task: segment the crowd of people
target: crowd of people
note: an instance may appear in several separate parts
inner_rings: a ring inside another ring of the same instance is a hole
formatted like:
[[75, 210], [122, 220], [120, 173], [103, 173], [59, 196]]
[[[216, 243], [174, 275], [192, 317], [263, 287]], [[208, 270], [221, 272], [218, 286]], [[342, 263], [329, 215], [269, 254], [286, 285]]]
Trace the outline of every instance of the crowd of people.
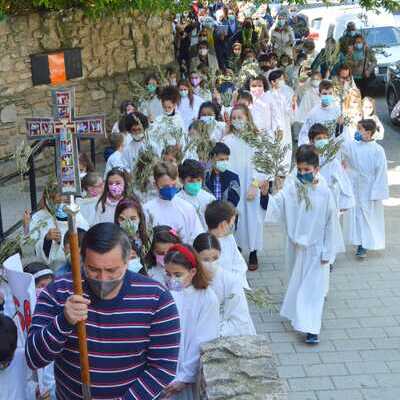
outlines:
[[[281, 310], [296, 331], [304, 332], [306, 344], [318, 344], [324, 303], [337, 254], [345, 251], [345, 244], [356, 246], [355, 257], [366, 258], [368, 251], [385, 249], [383, 202], [388, 196], [387, 166], [384, 149], [376, 142], [384, 138], [384, 128], [376, 113], [374, 99], [367, 96], [377, 61], [353, 22], [348, 24], [340, 41], [328, 37], [325, 48], [317, 53], [304, 18], [291, 6], [272, 17], [268, 7], [218, 1], [193, 3], [192, 10], [177, 16], [174, 23], [176, 66], [147, 76], [139, 96], [121, 103], [119, 120], [114, 123], [104, 155], [106, 163], [104, 171], [96, 170], [84, 152], [80, 154], [82, 197], [76, 199], [81, 208], [77, 218], [84, 296], [73, 295], [67, 214], [64, 207], [68, 199], [58, 194], [55, 181], [48, 183], [38, 212], [24, 214], [25, 232], [33, 236], [37, 261], [26, 265], [24, 271], [34, 276], [38, 298], [24, 353], [13, 317], [12, 296], [4, 285], [2, 299], [4, 311], [0, 316], [0, 399], [26, 400], [55, 398], [72, 400], [82, 398], [78, 339], [75, 326], [80, 320], [86, 323], [92, 398], [141, 400], [160, 399], [190, 400], [199, 398], [200, 344], [222, 336], [256, 335], [246, 295], [251, 290], [246, 273], [259, 269], [259, 254], [268, 238], [268, 223], [281, 223], [286, 233], [290, 277]], [[270, 175], [256, 165], [254, 139], [265, 136], [282, 151], [279, 174]], [[46, 369], [44, 389], [19, 383], [22, 362], [33, 370]]]

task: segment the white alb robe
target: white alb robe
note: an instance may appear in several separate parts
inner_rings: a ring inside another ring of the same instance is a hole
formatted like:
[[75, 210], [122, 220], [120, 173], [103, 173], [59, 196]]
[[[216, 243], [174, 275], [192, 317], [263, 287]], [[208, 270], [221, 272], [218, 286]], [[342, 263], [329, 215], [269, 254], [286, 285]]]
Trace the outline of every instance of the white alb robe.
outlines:
[[145, 143], [143, 140], [139, 141], [135, 141], [134, 139], [124, 148], [123, 153], [123, 157], [125, 166], [127, 167], [129, 171], [134, 171], [139, 155], [140, 151], [142, 151], [145, 147]]
[[233, 235], [229, 233], [229, 235], [222, 237], [218, 237], [219, 242], [221, 247], [221, 252], [219, 260], [219, 263], [224, 270], [228, 271], [238, 278], [238, 280], [241, 284], [244, 289], [250, 289], [247, 279], [246, 275], [248, 268], [246, 263], [243, 257], [238, 248], [237, 244]]
[[122, 169], [130, 173], [129, 167], [128, 166], [125, 162], [122, 151], [116, 150], [111, 154], [107, 160], [107, 161], [104, 173], [104, 179], [106, 179], [108, 172], [112, 170], [113, 168], [117, 168]]
[[141, 103], [139, 107], [139, 111], [145, 115], [147, 116], [150, 121], [154, 121], [157, 117], [163, 114], [163, 110], [161, 101], [160, 100], [157, 96], [153, 96], [152, 98]]
[[115, 211], [116, 208], [118, 203], [121, 199], [115, 201], [110, 199], [107, 199], [105, 203], [105, 209], [103, 213], [103, 210], [101, 202], [97, 204], [95, 209], [95, 213], [94, 224], [109, 222], [114, 223]]
[[200, 345], [213, 340], [219, 336], [219, 327], [220, 323], [219, 314], [219, 304], [217, 296], [211, 288], [197, 290], [192, 285], [181, 291], [171, 291], [177, 307], [180, 320], [181, 335], [177, 369], [176, 376], [174, 381], [189, 383], [180, 393], [171, 397], [172, 400], [198, 400], [198, 390], [200, 359]]
[[165, 279], [166, 275], [165, 268], [161, 266], [157, 265], [155, 265], [150, 268], [149, 267], [147, 272], [149, 277], [165, 286]]
[[256, 331], [251, 317], [245, 293], [240, 281], [236, 279], [235, 275], [220, 266], [219, 261], [217, 261], [208, 266], [213, 275], [213, 278], [210, 285], [216, 294], [218, 298], [220, 306], [220, 336], [230, 336], [255, 335]]
[[296, 113], [295, 120], [299, 122], [304, 123], [306, 118], [312, 109], [320, 104], [319, 88], [309, 87], [304, 93], [301, 99]]
[[[57, 220], [45, 209], [41, 209], [32, 215], [32, 218], [29, 227], [30, 233], [35, 240], [35, 254], [51, 267], [56, 267], [66, 262], [64, 251], [63, 241], [65, 234], [68, 230], [68, 221], [61, 221]], [[43, 249], [45, 238], [49, 230], [55, 228], [59, 229], [61, 235], [61, 239], [60, 243], [52, 241], [49, 254], [47, 257]], [[89, 229], [89, 225], [80, 212], [76, 216], [77, 227], [87, 230]], [[34, 230], [39, 227], [38, 231]]]
[[264, 95], [259, 98], [253, 98], [253, 104], [249, 108], [255, 125], [257, 129], [268, 134], [272, 134], [275, 130], [277, 126], [276, 116], [271, 112], [271, 108], [268, 106], [264, 100]]
[[159, 225], [166, 225], [176, 230], [184, 243], [193, 243], [194, 239], [201, 233], [204, 232], [202, 225], [194, 207], [189, 203], [178, 196], [176, 194], [172, 200], [164, 200], [158, 197], [149, 201], [144, 204], [144, 210], [146, 214], [147, 220], [153, 227]]
[[380, 250], [385, 248], [385, 234], [384, 209], [382, 201], [388, 198], [389, 194], [387, 170], [387, 163], [384, 149], [374, 141], [366, 142], [363, 141], [359, 142], [352, 140], [344, 143], [342, 147], [342, 152], [345, 160], [348, 166], [346, 170], [349, 174], [352, 185], [355, 198], [355, 207], [351, 209], [345, 214], [344, 221], [344, 232], [346, 241], [354, 245], [362, 245], [365, 249], [372, 250]]
[[[299, 200], [296, 185], [296, 178], [291, 174], [286, 180], [283, 189], [275, 195], [271, 196], [266, 218], [267, 222], [281, 222], [285, 228], [288, 240], [287, 245], [288, 264], [291, 275], [280, 314], [290, 320], [294, 329], [301, 332], [319, 334], [326, 291], [326, 273], [325, 269], [329, 269], [329, 264], [335, 259], [336, 253], [335, 233], [340, 229], [336, 207], [333, 196], [323, 177], [319, 177], [318, 184], [307, 188], [307, 192], [312, 205], [310, 209], [306, 209], [305, 200]], [[322, 264], [322, 260], [328, 263]]]
[[198, 118], [199, 111], [200, 107], [203, 102], [202, 98], [196, 95], [193, 95], [193, 104], [191, 107], [189, 97], [182, 97], [180, 103], [177, 109], [182, 118], [183, 122], [184, 131], [188, 131], [189, 127], [192, 123], [192, 122]]
[[230, 148], [229, 170], [235, 173], [239, 176], [240, 184], [240, 200], [237, 206], [238, 218], [237, 231], [234, 233], [240, 248], [245, 251], [263, 250], [263, 228], [265, 216], [265, 212], [260, 205], [260, 190], [257, 189], [256, 197], [252, 200], [247, 200], [247, 193], [253, 181], [261, 179], [265, 180], [266, 178], [257, 172], [254, 167], [252, 160], [255, 150], [240, 138], [233, 134], [229, 134], [223, 138], [223, 142]]
[[207, 231], [208, 228], [205, 219], [205, 211], [208, 205], [209, 204], [216, 199], [214, 195], [203, 189], [202, 188], [196, 196], [192, 196], [188, 194], [183, 190], [180, 191], [177, 196], [190, 203], [194, 207], [202, 225], [204, 231]]
[[76, 202], [79, 206], [80, 208], [80, 212], [90, 227], [94, 225], [95, 218], [96, 212], [96, 206], [100, 197], [101, 196], [95, 196], [97, 197], [92, 197], [76, 198]]
[[319, 104], [308, 113], [304, 121], [304, 123], [299, 133], [298, 141], [298, 145], [309, 144], [309, 139], [308, 134], [310, 129], [313, 124], [318, 123], [324, 124], [326, 122], [337, 121], [340, 115], [340, 111], [339, 107], [335, 104], [331, 106], [327, 107], [323, 107]]

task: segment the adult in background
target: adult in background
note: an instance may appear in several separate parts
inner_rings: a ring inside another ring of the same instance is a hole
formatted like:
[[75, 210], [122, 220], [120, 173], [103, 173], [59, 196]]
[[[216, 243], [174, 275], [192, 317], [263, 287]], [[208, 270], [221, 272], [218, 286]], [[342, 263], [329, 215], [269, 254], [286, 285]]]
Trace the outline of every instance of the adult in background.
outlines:
[[54, 360], [54, 370], [56, 382], [57, 399], [77, 400], [82, 398], [80, 364], [76, 325], [80, 321], [86, 321], [92, 398], [154, 400], [175, 377], [180, 339], [179, 319], [176, 307], [170, 293], [161, 285], [146, 277], [127, 270], [127, 264], [132, 249], [128, 237], [120, 227], [111, 223], [102, 223], [92, 227], [87, 233], [82, 243], [81, 254], [83, 262], [82, 268], [83, 296], [74, 295], [71, 274], [58, 278], [40, 293], [26, 344], [26, 356], [28, 365], [32, 369], [42, 368]]

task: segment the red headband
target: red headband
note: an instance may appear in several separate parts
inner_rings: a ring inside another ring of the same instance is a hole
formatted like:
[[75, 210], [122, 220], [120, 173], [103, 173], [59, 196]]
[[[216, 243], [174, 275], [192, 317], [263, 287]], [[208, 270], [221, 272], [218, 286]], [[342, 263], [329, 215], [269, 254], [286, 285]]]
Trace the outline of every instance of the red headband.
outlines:
[[191, 251], [187, 248], [184, 246], [180, 244], [176, 244], [170, 248], [169, 251], [170, 252], [174, 252], [174, 251], [178, 252], [184, 256], [190, 263], [192, 267], [193, 268], [197, 268], [197, 262], [195, 257]]

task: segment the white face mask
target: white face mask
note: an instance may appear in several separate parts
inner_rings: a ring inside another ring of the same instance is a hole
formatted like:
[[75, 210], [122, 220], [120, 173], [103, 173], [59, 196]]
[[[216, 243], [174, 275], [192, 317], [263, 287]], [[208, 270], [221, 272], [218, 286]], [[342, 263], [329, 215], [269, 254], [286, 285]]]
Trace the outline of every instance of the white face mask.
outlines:
[[203, 265], [206, 267], [208, 271], [214, 274], [217, 272], [220, 267], [219, 265], [218, 258], [217, 260], [211, 261], [203, 261]]
[[201, 49], [200, 48], [199, 53], [201, 56], [206, 56], [208, 54], [208, 50], [206, 49]]

